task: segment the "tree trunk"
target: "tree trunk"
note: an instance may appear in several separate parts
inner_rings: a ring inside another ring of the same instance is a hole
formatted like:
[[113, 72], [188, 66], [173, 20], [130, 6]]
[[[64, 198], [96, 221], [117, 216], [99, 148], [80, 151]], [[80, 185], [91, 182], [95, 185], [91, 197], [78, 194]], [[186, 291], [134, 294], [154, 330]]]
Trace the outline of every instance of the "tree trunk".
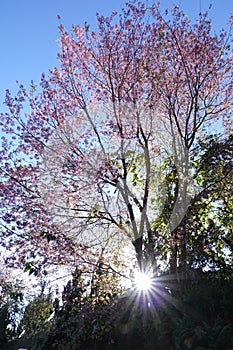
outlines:
[[136, 256], [138, 264], [140, 271], [143, 271], [143, 258], [142, 245], [143, 239], [144, 238], [140, 237], [138, 238], [134, 241], [132, 242], [134, 246], [136, 254]]
[[177, 270], [177, 262], [178, 248], [177, 243], [175, 238], [171, 238], [173, 239], [173, 242], [171, 244], [171, 248], [170, 265], [170, 274], [176, 274]]

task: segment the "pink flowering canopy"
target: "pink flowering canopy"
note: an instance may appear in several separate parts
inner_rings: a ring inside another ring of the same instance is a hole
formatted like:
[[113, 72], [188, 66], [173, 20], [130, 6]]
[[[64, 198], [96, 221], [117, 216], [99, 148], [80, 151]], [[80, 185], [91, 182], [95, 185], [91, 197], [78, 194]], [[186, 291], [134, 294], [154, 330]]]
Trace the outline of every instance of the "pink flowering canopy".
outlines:
[[[5, 102], [10, 112], [1, 115], [2, 139], [1, 160], [1, 222], [3, 227], [1, 245], [13, 253], [9, 258], [10, 263], [20, 265], [32, 262], [40, 269], [48, 264], [87, 262], [95, 262], [95, 251], [103, 247], [110, 253], [128, 245], [134, 247], [138, 263], [142, 267], [145, 249], [152, 265], [156, 265], [156, 247], [158, 242], [166, 244], [186, 213], [194, 186], [190, 161], [190, 156], [196, 143], [214, 123], [221, 121], [226, 130], [231, 128], [232, 93], [233, 89], [231, 37], [224, 31], [217, 35], [212, 33], [211, 22], [206, 14], [201, 14], [193, 24], [177, 6], [162, 16], [157, 5], [146, 7], [144, 3], [134, 1], [126, 5], [120, 14], [114, 12], [108, 17], [97, 15], [98, 32], [91, 32], [89, 26], [73, 26], [69, 33], [60, 25], [59, 64], [47, 77], [43, 73], [39, 88], [32, 82], [29, 91], [20, 85], [18, 95], [13, 98], [8, 90]], [[153, 223], [162, 211], [166, 197], [162, 164], [169, 158], [175, 165], [180, 192], [175, 194], [173, 209], [161, 237], [153, 227]], [[24, 113], [24, 104], [30, 107], [29, 113]]]

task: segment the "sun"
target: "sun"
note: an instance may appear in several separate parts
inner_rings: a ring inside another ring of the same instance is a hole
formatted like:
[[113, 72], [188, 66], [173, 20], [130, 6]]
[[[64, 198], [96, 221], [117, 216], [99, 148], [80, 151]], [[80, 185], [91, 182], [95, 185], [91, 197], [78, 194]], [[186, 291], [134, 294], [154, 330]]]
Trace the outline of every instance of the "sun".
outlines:
[[152, 287], [152, 279], [147, 273], [143, 272], [137, 272], [139, 271], [135, 272], [134, 281], [135, 286], [137, 290], [146, 292], [150, 290]]

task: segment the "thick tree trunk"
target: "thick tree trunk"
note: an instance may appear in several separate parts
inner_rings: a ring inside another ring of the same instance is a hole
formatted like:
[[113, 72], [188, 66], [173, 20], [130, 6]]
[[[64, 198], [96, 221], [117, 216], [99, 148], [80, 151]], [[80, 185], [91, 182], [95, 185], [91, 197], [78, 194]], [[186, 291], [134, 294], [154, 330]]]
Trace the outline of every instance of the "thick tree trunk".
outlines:
[[170, 274], [176, 274], [177, 270], [177, 263], [178, 251], [178, 247], [176, 237], [176, 235], [173, 235], [171, 241], [171, 249], [170, 264]]
[[186, 235], [184, 230], [182, 230], [180, 240], [180, 260], [179, 265], [182, 271], [188, 270], [187, 269], [187, 254], [186, 239]]
[[144, 238], [140, 237], [139, 238], [132, 242], [134, 246], [136, 254], [138, 265], [140, 270], [142, 271], [144, 267], [143, 264], [143, 254], [142, 247], [143, 239]]

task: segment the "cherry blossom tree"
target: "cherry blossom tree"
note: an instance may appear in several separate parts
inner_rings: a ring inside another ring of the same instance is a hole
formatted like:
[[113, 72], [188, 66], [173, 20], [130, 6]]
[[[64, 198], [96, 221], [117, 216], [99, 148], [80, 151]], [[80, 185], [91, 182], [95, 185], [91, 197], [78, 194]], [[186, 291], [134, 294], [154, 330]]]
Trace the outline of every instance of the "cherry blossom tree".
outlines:
[[[231, 36], [224, 31], [217, 35], [212, 33], [211, 22], [206, 14], [201, 14], [193, 24], [177, 6], [162, 16], [158, 5], [147, 6], [143, 3], [131, 2], [126, 5], [120, 14], [114, 12], [108, 17], [97, 15], [99, 30], [92, 33], [87, 23], [83, 26], [73, 26], [70, 33], [60, 24], [59, 66], [50, 72], [47, 78], [42, 74], [39, 88], [32, 82], [29, 90], [20, 84], [18, 95], [13, 98], [8, 90], [5, 102], [10, 112], [1, 115], [2, 136], [1, 167], [1, 199], [3, 235], [2, 245], [12, 250], [19, 263], [30, 261], [43, 266], [49, 261], [53, 263], [85, 260], [86, 254], [93, 262], [95, 249], [103, 249], [108, 253], [128, 245], [133, 247], [138, 264], [141, 270], [151, 266], [156, 274], [159, 257], [158, 246], [167, 244], [171, 260], [177, 256], [177, 248], [173, 243], [176, 230], [187, 212], [194, 189], [190, 157], [197, 141], [220, 120], [227, 129], [231, 128], [230, 120], [233, 90]], [[168, 172], [174, 175], [169, 209], [162, 232], [156, 230], [154, 223], [164, 208], [167, 197], [165, 180]], [[31, 110], [24, 114], [24, 104]]]

